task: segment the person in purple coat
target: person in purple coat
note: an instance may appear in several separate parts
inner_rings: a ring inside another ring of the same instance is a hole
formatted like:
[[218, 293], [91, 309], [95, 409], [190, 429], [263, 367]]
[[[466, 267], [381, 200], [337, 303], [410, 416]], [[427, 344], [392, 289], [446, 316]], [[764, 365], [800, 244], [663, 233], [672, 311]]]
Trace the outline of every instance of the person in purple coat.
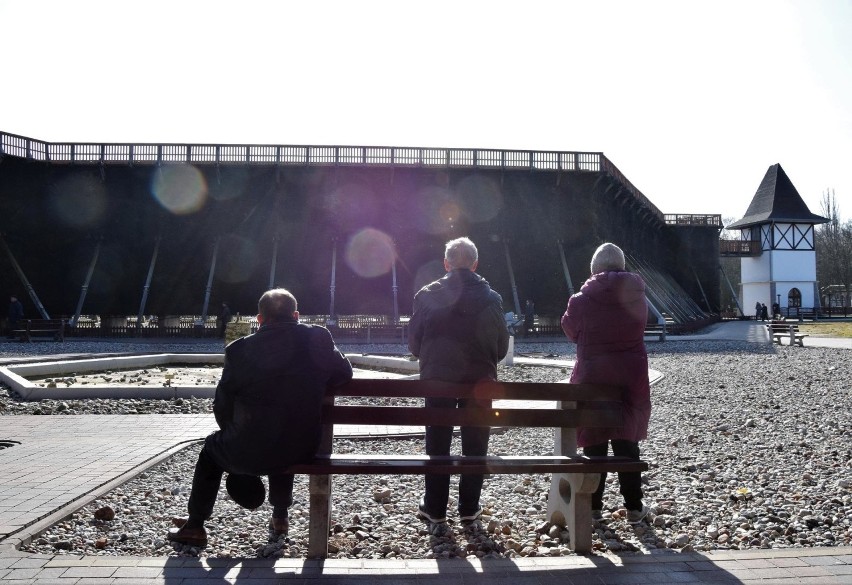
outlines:
[[[619, 428], [578, 428], [577, 442], [587, 456], [606, 456], [610, 444], [614, 455], [640, 459], [639, 441], [646, 439], [651, 409], [647, 354], [643, 338], [648, 313], [644, 282], [640, 275], [626, 271], [623, 250], [611, 243], [604, 243], [596, 249], [591, 261], [591, 275], [578, 292], [571, 297], [561, 321], [562, 328], [569, 340], [577, 344], [577, 359], [570, 378], [571, 382], [619, 385], [627, 388], [624, 404], [624, 425]], [[632, 524], [640, 524], [651, 510], [643, 501], [640, 472], [620, 472], [618, 476], [621, 493], [628, 512], [627, 519]], [[602, 474], [600, 483], [592, 498], [593, 518], [601, 519], [606, 475]]]

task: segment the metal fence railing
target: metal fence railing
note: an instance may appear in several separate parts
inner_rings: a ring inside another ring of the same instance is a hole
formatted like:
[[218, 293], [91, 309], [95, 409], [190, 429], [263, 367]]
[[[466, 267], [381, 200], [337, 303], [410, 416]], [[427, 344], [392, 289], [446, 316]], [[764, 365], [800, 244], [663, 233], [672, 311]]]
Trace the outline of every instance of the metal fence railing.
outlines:
[[198, 164], [309, 165], [332, 166], [475, 167], [561, 171], [600, 171], [605, 166], [603, 153], [453, 148], [370, 146], [249, 145], [183, 144], [120, 143], [50, 143], [0, 131], [0, 155], [57, 163], [92, 164], [122, 164], [133, 165], [183, 163]]
[[724, 227], [722, 223], [721, 214], [665, 214], [664, 216], [666, 225], [689, 226], [700, 226], [711, 227], [720, 229]]

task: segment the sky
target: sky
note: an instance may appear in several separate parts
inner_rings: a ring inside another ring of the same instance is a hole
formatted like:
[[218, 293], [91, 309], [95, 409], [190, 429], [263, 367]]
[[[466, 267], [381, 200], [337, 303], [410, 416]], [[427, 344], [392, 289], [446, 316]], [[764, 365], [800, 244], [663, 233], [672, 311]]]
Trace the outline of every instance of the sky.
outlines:
[[769, 165], [780, 163], [813, 213], [819, 213], [824, 192], [833, 191], [842, 219], [852, 218], [852, 0], [587, 1], [568, 0], [292, 1], [66, 1], [0, 0], [3, 51], [0, 130], [49, 142], [117, 142], [401, 146], [602, 152], [664, 213], [713, 213], [728, 219], [742, 218]]

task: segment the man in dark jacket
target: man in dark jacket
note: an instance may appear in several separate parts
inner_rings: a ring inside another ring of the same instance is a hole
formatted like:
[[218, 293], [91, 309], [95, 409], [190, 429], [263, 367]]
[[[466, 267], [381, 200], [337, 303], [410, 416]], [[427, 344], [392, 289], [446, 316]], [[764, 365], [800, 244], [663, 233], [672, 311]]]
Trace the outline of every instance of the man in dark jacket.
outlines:
[[227, 303], [223, 302], [220, 312], [218, 321], [219, 329], [219, 334], [224, 339], [227, 325], [232, 319], [232, 313]]
[[206, 546], [207, 538], [203, 523], [211, 516], [223, 473], [251, 476], [269, 475], [269, 502], [274, 507], [270, 527], [275, 535], [286, 534], [288, 529], [288, 508], [292, 503], [293, 475], [282, 473], [288, 466], [312, 458], [319, 444], [321, 404], [327, 387], [343, 384], [352, 378], [352, 366], [337, 348], [327, 328], [299, 323], [296, 298], [285, 289], [273, 289], [264, 293], [258, 302], [260, 328], [256, 333], [237, 340], [227, 346], [222, 376], [216, 390], [213, 411], [220, 429], [207, 437], [196, 466], [188, 506], [189, 518], [179, 528], [170, 530], [169, 540], [194, 546]]
[[[502, 299], [483, 278], [475, 273], [478, 263], [478, 250], [469, 238], [459, 238], [446, 243], [444, 266], [447, 273], [444, 277], [424, 287], [415, 295], [408, 340], [410, 351], [419, 359], [421, 379], [466, 383], [497, 379], [497, 363], [507, 354], [509, 337], [502, 309]], [[418, 514], [434, 530], [446, 522], [450, 477], [443, 474], [426, 474], [425, 479], [425, 494], [420, 504]], [[482, 475], [461, 475], [459, 487], [458, 511], [461, 522], [472, 522], [482, 514], [479, 502], [483, 481]], [[490, 428], [464, 427], [462, 431], [462, 455], [486, 456]], [[449, 455], [453, 428], [448, 426], [431, 426], [426, 428], [426, 451], [428, 455]], [[467, 401], [444, 398], [428, 398], [426, 406], [447, 407], [465, 407]]]

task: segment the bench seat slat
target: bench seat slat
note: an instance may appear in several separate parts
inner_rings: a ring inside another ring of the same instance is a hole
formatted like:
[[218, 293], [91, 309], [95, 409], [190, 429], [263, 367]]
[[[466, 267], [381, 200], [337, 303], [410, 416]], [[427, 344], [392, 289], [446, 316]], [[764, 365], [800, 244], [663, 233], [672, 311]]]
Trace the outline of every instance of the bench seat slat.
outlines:
[[287, 472], [312, 475], [339, 474], [421, 474], [430, 473], [463, 474], [571, 473], [591, 473], [645, 471], [649, 468], [646, 462], [621, 457], [549, 456], [453, 456], [342, 454], [332, 454], [318, 457], [308, 463], [291, 466]]
[[496, 399], [545, 400], [568, 401], [621, 401], [623, 397], [623, 389], [619, 387], [591, 384], [544, 383], [522, 382], [484, 382], [480, 384], [457, 384], [431, 380], [367, 379], [353, 379], [347, 383], [329, 390], [329, 394], [337, 396], [408, 397], [429, 397], [470, 398], [485, 397]]
[[620, 407], [612, 409], [595, 409], [573, 410], [552, 409], [446, 408], [362, 406], [345, 406], [338, 405], [323, 407], [323, 419], [325, 423], [366, 425], [421, 426], [536, 427], [621, 427], [622, 419]]

